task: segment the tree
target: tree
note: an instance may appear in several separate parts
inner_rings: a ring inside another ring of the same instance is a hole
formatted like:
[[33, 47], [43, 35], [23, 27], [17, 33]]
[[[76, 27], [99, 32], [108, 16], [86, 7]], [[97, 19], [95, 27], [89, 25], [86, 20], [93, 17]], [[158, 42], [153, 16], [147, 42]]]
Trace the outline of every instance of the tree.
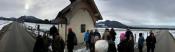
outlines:
[[50, 23], [48, 19], [44, 19], [45, 24], [46, 23]]

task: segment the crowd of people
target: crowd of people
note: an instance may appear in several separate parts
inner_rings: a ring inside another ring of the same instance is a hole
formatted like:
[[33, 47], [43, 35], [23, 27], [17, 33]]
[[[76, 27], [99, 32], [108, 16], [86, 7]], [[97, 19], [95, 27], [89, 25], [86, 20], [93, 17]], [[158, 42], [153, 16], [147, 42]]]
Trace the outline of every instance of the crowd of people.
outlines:
[[[106, 28], [102, 36], [101, 34], [100, 34], [96, 28], [93, 32], [93, 30], [87, 30], [87, 31], [83, 33], [84, 42], [86, 46], [86, 50], [90, 50], [90, 52], [134, 52], [135, 48], [135, 46], [134, 48], [135, 42], [134, 37], [132, 31], [129, 29], [125, 30], [127, 31], [125, 32], [120, 33], [120, 43], [116, 46], [115, 42], [114, 42], [116, 38], [117, 33], [116, 33], [114, 29], [112, 27], [110, 30], [107, 28]], [[49, 34], [50, 32], [50, 35], [54, 38], [52, 39], [48, 38], [46, 35], [40, 36], [42, 35], [38, 35], [38, 37], [36, 37], [36, 42], [34, 46], [33, 52], [49, 52], [49, 46], [52, 46], [52, 52], [65, 52], [65, 47], [67, 47], [68, 52], [73, 52], [74, 46], [78, 45], [77, 44], [77, 39], [76, 35], [72, 29], [73, 28], [69, 28], [68, 31], [68, 32], [67, 36], [68, 34], [66, 41], [63, 40], [63, 39], [58, 32], [57, 28], [53, 25], [50, 29]], [[155, 45], [156, 43], [156, 39], [153, 32], [151, 31], [149, 36], [146, 38], [147, 52], [154, 52]], [[143, 52], [144, 44], [145, 40], [143, 36], [143, 33], [139, 33], [138, 48], [139, 52]]]
[[103, 48], [98, 50], [95, 49], [99, 49], [95, 47], [97, 47], [99, 46], [97, 45], [102, 46], [101, 44], [106, 44], [104, 43], [106, 42], [99, 44], [101, 43], [98, 44], [97, 41], [101, 42], [101, 41], [104, 42], [102, 41], [106, 41], [108, 47], [106, 51], [107, 52], [117, 52], [117, 49], [115, 45], [115, 41], [114, 43], [116, 36], [115, 38], [116, 34], [116, 33], [114, 29], [112, 27], [109, 31], [109, 29], [105, 29], [105, 31], [102, 37], [96, 28], [94, 33], [93, 30], [87, 30], [84, 34], [84, 40], [86, 44], [86, 49], [90, 49], [90, 52], [101, 52], [101, 50], [105, 50]]
[[[64, 48], [65, 50], [65, 46], [67, 43], [67, 48], [68, 52], [73, 52], [74, 46], [77, 45], [77, 41], [76, 34], [71, 30], [73, 29], [69, 28], [68, 33], [66, 44], [65, 42], [58, 32], [57, 28], [53, 25], [50, 29], [49, 33], [51, 33], [49, 35], [53, 37], [52, 39], [47, 37], [45, 34], [43, 36], [39, 35], [36, 37], [36, 42], [34, 46], [33, 52], [65, 52], [65, 51]], [[49, 46], [53, 47], [51, 48], [53, 49], [49, 50]]]
[[[121, 32], [120, 35], [120, 42], [117, 46], [117, 50], [115, 46], [116, 44], [114, 43], [115, 39], [115, 36], [116, 34], [114, 29], [112, 27], [110, 31], [108, 30], [110, 29], [106, 29], [104, 33], [103, 34], [102, 38], [100, 40], [96, 41], [95, 46], [95, 52], [134, 52], [136, 50], [134, 44], [135, 46], [135, 42], [133, 34], [131, 30], [129, 29], [126, 30], [126, 32]], [[151, 30], [149, 34], [151, 34], [146, 38], [146, 42], [147, 52], [154, 52], [155, 45], [156, 43], [156, 39], [153, 32]], [[145, 39], [143, 36], [143, 33], [139, 33], [138, 46], [137, 44], [139, 52], [143, 52], [144, 45]]]

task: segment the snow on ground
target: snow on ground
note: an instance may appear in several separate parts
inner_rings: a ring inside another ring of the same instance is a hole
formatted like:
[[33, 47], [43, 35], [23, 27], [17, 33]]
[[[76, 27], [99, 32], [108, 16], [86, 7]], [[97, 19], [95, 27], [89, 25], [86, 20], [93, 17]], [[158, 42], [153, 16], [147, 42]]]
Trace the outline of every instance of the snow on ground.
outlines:
[[11, 23], [12, 21], [0, 20], [0, 30], [5, 26]]
[[[28, 28], [32, 28], [32, 33], [33, 31], [36, 35], [33, 36], [37, 36], [38, 34], [43, 36], [44, 32], [51, 30], [50, 29], [50, 27], [54, 26], [51, 24], [44, 24], [34, 23], [24, 22], [25, 26]], [[42, 31], [37, 31], [37, 25], [40, 25], [40, 30]], [[50, 35], [49, 38], [52, 38]], [[31, 31], [30, 29], [29, 31]], [[56, 25], [56, 27], [57, 27], [57, 26]]]
[[[39, 26], [40, 24], [40, 29], [46, 31], [47, 31], [51, 28], [49, 27], [52, 27], [52, 24], [43, 24], [33, 23], [25, 22], [25, 25], [30, 26], [36, 29], [38, 24]], [[56, 25], [56, 27], [57, 27], [57, 26]]]
[[[44, 24], [32, 23], [26, 22], [24, 23], [27, 28], [31, 28], [32, 26], [32, 29], [36, 30], [37, 29], [37, 25], [40, 25], [40, 30], [43, 31], [49, 31], [50, 29], [53, 25], [54, 24]], [[56, 26], [57, 28], [57, 25]]]
[[175, 38], [175, 30], [169, 30], [170, 34], [171, 33], [174, 38]]
[[82, 49], [74, 50], [72, 51], [75, 52], [90, 52], [89, 48], [88, 50], [85, 48], [80, 48]]

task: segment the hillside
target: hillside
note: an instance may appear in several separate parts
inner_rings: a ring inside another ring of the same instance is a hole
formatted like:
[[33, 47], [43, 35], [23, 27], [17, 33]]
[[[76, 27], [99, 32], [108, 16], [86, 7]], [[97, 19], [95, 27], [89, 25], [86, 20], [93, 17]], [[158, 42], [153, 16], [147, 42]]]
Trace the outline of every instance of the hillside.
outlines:
[[20, 17], [16, 20], [21, 21], [27, 22], [38, 23], [42, 23], [44, 21], [33, 16], [22, 16]]
[[124, 24], [120, 23], [122, 22], [114, 21], [113, 21], [108, 20], [104, 21], [96, 23], [96, 27], [99, 28], [124, 28], [137, 29], [162, 29], [175, 30], [175, 26], [163, 26], [159, 25], [159, 26], [152, 25], [148, 26], [144, 25], [140, 26], [128, 26]]
[[9, 18], [4, 17], [0, 17], [0, 20], [4, 20], [15, 21], [17, 19], [13, 17]]
[[100, 27], [103, 28], [107, 27], [120, 28], [128, 28], [128, 26], [121, 23], [117, 21], [113, 21], [107, 20], [106, 21], [100, 22], [96, 24], [96, 27]]

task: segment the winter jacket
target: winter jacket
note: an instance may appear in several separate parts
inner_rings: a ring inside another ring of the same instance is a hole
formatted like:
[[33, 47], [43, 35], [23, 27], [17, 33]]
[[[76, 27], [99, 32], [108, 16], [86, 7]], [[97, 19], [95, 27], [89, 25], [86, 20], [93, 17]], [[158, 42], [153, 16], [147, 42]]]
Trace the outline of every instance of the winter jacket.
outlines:
[[116, 33], [113, 29], [113, 31], [110, 31], [110, 35], [112, 40], [115, 41], [116, 36], [115, 38], [116, 34]]
[[133, 33], [130, 31], [126, 31], [125, 34], [127, 41], [129, 38], [130, 37], [134, 38], [133, 37]]
[[108, 40], [108, 46], [109, 44], [108, 51], [109, 52], [117, 52], [116, 45], [115, 47], [115, 42], [111, 41], [113, 40]]
[[120, 42], [125, 40], [126, 39], [125, 34], [126, 33], [121, 33], [120, 36]]
[[48, 52], [44, 50], [44, 44], [43, 37], [39, 36], [38, 35], [36, 42], [34, 46], [33, 52]]
[[128, 52], [128, 50], [126, 50], [128, 47], [128, 43], [129, 45], [128, 41], [124, 40], [125, 41], [121, 41], [117, 46], [118, 46], [118, 52]]
[[84, 41], [87, 42], [89, 41], [89, 35], [90, 37], [89, 33], [90, 34], [89, 32], [85, 32], [84, 35]]
[[94, 32], [94, 35], [97, 36], [99, 37], [97, 38], [101, 38], [101, 36], [99, 32]]
[[56, 35], [54, 34], [59, 31], [57, 29], [55, 26], [52, 26], [50, 29], [50, 35], [53, 36], [54, 39]]
[[53, 46], [54, 52], [64, 52], [65, 44], [63, 39], [59, 36], [60, 37], [55, 38], [57, 39], [53, 41]]
[[156, 40], [155, 36], [151, 37], [152, 36], [148, 36], [146, 40], [147, 47], [155, 48]]
[[76, 42], [77, 43], [76, 41], [75, 43], [76, 36], [74, 32], [69, 32], [68, 34], [67, 45], [68, 49], [73, 49]]
[[90, 33], [90, 43], [94, 44], [95, 42], [95, 38], [94, 33]]
[[111, 34], [107, 31], [105, 32], [104, 33], [102, 39], [105, 40], [107, 40], [109, 35]]
[[134, 37], [132, 32], [130, 31], [126, 31], [125, 33], [127, 44], [127, 48], [126, 46], [127, 52], [134, 52]]
[[139, 37], [138, 44], [139, 47], [142, 47], [144, 43], [144, 41], [145, 41], [143, 36], [141, 37]]

